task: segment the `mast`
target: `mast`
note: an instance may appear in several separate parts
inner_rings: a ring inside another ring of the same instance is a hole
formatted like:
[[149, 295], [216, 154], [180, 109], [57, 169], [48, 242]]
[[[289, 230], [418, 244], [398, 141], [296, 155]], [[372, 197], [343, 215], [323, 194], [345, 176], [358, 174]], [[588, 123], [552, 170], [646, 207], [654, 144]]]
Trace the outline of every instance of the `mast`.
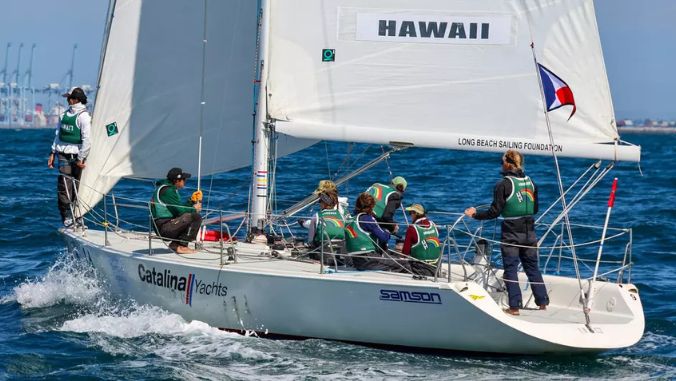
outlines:
[[270, 132], [268, 127], [269, 121], [267, 113], [266, 95], [267, 71], [265, 65], [268, 54], [270, 5], [268, 0], [261, 0], [261, 11], [259, 55], [259, 81], [254, 129], [253, 149], [254, 153], [252, 167], [252, 179], [251, 190], [252, 198], [250, 202], [249, 229], [261, 232], [265, 226], [267, 211], [268, 189], [268, 171]]

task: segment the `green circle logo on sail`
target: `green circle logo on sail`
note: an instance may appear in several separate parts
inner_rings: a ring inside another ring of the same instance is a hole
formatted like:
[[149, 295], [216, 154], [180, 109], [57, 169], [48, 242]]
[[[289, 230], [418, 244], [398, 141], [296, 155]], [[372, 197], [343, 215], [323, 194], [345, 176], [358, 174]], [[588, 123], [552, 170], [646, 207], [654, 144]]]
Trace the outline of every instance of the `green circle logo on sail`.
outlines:
[[323, 49], [322, 52], [322, 62], [334, 62], [335, 60], [335, 49]]

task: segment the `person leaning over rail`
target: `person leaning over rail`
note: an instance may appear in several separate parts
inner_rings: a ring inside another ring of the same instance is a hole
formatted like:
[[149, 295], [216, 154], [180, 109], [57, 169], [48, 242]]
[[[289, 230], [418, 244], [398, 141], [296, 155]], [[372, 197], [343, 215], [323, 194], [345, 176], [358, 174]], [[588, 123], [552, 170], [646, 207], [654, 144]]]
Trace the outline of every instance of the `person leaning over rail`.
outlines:
[[151, 211], [157, 233], [163, 238], [173, 239], [168, 248], [180, 254], [188, 254], [196, 252], [188, 247], [188, 243], [195, 240], [201, 226], [202, 219], [200, 214], [201, 208], [202, 194], [199, 190], [193, 193], [191, 199], [181, 202], [179, 190], [185, 187], [185, 182], [191, 175], [180, 168], [172, 168], [168, 173], [166, 179], [158, 182], [152, 198]]
[[388, 230], [390, 233], [397, 234], [399, 228], [394, 219], [394, 214], [401, 206], [404, 193], [407, 187], [407, 182], [402, 176], [396, 176], [391, 181], [390, 185], [375, 183], [365, 191], [375, 198], [375, 205], [373, 210], [373, 214], [382, 228]]
[[373, 215], [373, 209], [376, 203], [375, 199], [369, 193], [361, 193], [357, 199], [355, 210], [355, 215], [348, 223], [345, 229], [346, 248], [354, 266], [358, 270], [379, 270], [397, 272], [410, 272], [410, 267], [407, 261], [396, 261], [393, 259], [383, 257], [383, 253], [387, 253], [387, 245], [390, 238], [390, 233], [379, 226]]
[[504, 219], [501, 225], [501, 250], [504, 269], [503, 276], [509, 296], [509, 308], [504, 311], [512, 315], [519, 315], [519, 310], [522, 306], [522, 296], [518, 281], [518, 266], [520, 261], [529, 280], [536, 303], [542, 311], [549, 303], [547, 292], [538, 264], [537, 238], [535, 233], [533, 215], [538, 212], [538, 194], [536, 185], [523, 171], [523, 157], [517, 150], [508, 150], [502, 157], [502, 172], [503, 178], [495, 185], [493, 202], [487, 211], [478, 212], [473, 206], [465, 210], [465, 215], [480, 220], [494, 219], [501, 215]]
[[62, 222], [66, 227], [70, 227], [75, 221], [72, 208], [76, 201], [76, 194], [77, 190], [76, 183], [80, 180], [91, 145], [90, 135], [91, 127], [91, 117], [86, 108], [87, 96], [81, 88], [75, 87], [63, 95], [67, 100], [69, 107], [61, 116], [55, 132], [55, 137], [51, 147], [51, 151], [48, 161], [48, 167], [53, 169], [56, 162], [59, 172], [57, 187], [57, 203]]
[[404, 240], [402, 252], [405, 255], [409, 255], [419, 261], [411, 261], [411, 268], [413, 272], [419, 275], [432, 276], [435, 274], [437, 262], [441, 254], [441, 248], [438, 230], [435, 224], [427, 218], [425, 207], [417, 202], [404, 209], [410, 213], [412, 224], [408, 226]]

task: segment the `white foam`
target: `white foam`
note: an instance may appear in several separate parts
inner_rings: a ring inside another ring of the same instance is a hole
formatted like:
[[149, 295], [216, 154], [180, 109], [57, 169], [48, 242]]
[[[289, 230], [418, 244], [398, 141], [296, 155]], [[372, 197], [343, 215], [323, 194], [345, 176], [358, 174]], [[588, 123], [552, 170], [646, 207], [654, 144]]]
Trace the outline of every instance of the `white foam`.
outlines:
[[38, 279], [26, 281], [13, 289], [13, 294], [4, 299], [15, 300], [25, 308], [38, 308], [51, 306], [59, 303], [80, 304], [88, 304], [98, 298], [102, 291], [96, 277], [86, 275], [92, 272], [91, 268], [84, 267], [82, 262], [64, 254], [50, 269], [46, 275]]
[[[59, 330], [64, 331], [91, 334], [97, 345], [107, 352], [115, 354], [134, 352], [152, 353], [163, 358], [176, 359], [187, 359], [197, 355], [213, 358], [229, 358], [236, 357], [248, 359], [271, 359], [270, 355], [243, 345], [242, 340], [249, 340], [239, 335], [220, 330], [200, 321], [188, 322], [178, 315], [153, 306], [134, 306], [121, 311], [100, 311], [96, 313], [87, 314], [65, 322]], [[126, 339], [121, 341], [115, 338]]]
[[103, 333], [109, 336], [124, 338], [131, 338], [153, 334], [176, 335], [210, 335], [215, 336], [222, 335], [227, 333], [212, 327], [205, 323], [198, 321], [187, 322], [179, 315], [166, 312], [160, 308], [152, 306], [142, 306], [115, 314], [108, 315], [96, 314], [88, 314], [65, 322], [61, 328], [62, 331], [69, 331], [83, 333]]

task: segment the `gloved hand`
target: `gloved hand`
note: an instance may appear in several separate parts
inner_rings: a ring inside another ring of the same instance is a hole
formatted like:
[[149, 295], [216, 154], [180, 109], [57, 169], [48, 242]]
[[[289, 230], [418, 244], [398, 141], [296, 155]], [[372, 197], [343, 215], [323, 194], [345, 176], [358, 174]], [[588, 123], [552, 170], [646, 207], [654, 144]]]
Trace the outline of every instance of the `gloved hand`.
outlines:
[[203, 194], [201, 190], [194, 191], [191, 197], [191, 201], [194, 203], [198, 203], [201, 202], [203, 198]]
[[307, 220], [307, 219], [300, 218], [302, 219], [298, 219], [298, 221], [297, 221], [300, 226], [303, 227], [304, 227], [304, 225]]

